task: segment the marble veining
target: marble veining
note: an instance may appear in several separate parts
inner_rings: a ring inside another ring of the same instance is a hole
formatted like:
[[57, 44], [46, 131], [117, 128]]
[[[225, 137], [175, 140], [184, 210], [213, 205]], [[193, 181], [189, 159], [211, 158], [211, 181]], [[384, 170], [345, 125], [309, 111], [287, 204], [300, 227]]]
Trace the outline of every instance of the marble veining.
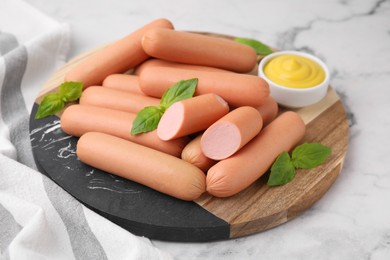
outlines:
[[114, 1], [103, 0], [98, 3], [91, 0], [79, 1], [26, 0], [31, 4], [61, 22], [69, 23], [73, 33], [70, 57], [117, 38], [145, 23], [158, 17], [165, 17], [171, 20], [179, 30], [207, 31], [258, 39], [278, 49], [291, 49], [309, 52], [323, 59], [332, 73], [331, 84], [338, 94], [347, 112], [350, 127], [348, 151], [342, 171], [334, 184], [321, 200], [301, 215], [285, 224], [258, 234], [236, 239], [207, 243], [179, 243], [152, 241], [155, 246], [171, 254], [177, 259], [322, 259], [385, 260], [390, 259], [390, 161], [388, 157], [390, 144], [390, 87], [390, 0], [316, 0], [276, 1], [272, 0], [256, 1], [223, 0], [208, 1], [204, 0], [172, 1], [153, 0], [149, 1]]
[[[88, 189], [100, 189], [122, 194], [123, 193], [129, 193], [133, 194], [140, 193], [142, 192], [138, 190], [135, 190], [124, 187], [119, 186], [114, 184], [115, 185], [107, 185], [107, 184], [106, 180], [97, 178], [94, 178], [89, 181]], [[124, 181], [116, 180], [114, 181], [117, 182], [122, 182]]]
[[[382, 4], [389, 2], [386, 0], [379, 0], [372, 3], [372, 7], [367, 9], [356, 13], [354, 12], [347, 14], [347, 15], [335, 18], [321, 17], [315, 17], [314, 19], [307, 22], [303, 25], [299, 27], [294, 27], [290, 29], [285, 32], [280, 33], [278, 36], [278, 41], [277, 46], [281, 49], [291, 49], [303, 51], [316, 55], [315, 51], [308, 46], [300, 46], [298, 49], [295, 45], [295, 41], [297, 37], [304, 31], [310, 31], [315, 23], [323, 22], [328, 23], [338, 23], [345, 22], [349, 20], [354, 19], [361, 17], [370, 16], [375, 15], [378, 10], [380, 10]], [[341, 5], [342, 4], [348, 7], [349, 1], [340, 1]]]
[[66, 159], [70, 157], [71, 156], [77, 156], [75, 148], [74, 149], [69, 141], [68, 145], [59, 149], [57, 155], [59, 158], [63, 158]]
[[[60, 125], [60, 120], [54, 119], [49, 123], [47, 123], [30, 131], [30, 138], [33, 145], [33, 150], [38, 148], [46, 150], [50, 150], [54, 149], [53, 153], [56, 158], [58, 163], [63, 164], [68, 171], [80, 173], [78, 172], [83, 172], [78, 168], [78, 164], [72, 163], [72, 161], [79, 161], [76, 154], [76, 141], [67, 141], [74, 137], [63, 132]], [[122, 178], [112, 175], [108, 175], [104, 178], [98, 177], [102, 175], [96, 176], [94, 168], [84, 173], [87, 183], [86, 188], [93, 190], [105, 190], [105, 191], [123, 194], [127, 193], [132, 194], [141, 193], [141, 191], [132, 189], [128, 187]]]

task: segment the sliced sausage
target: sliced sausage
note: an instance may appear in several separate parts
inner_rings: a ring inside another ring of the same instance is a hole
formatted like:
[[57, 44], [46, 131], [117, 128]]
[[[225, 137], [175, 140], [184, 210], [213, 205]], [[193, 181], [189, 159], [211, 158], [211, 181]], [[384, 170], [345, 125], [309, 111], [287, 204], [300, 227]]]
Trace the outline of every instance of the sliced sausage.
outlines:
[[220, 97], [214, 94], [206, 94], [176, 102], [169, 107], [162, 116], [157, 128], [157, 134], [161, 140], [170, 140], [192, 134], [205, 129], [208, 127], [220, 118], [229, 112], [228, 104]]
[[164, 141], [158, 138], [156, 131], [153, 131], [136, 135], [131, 135], [131, 130], [136, 114], [110, 109], [92, 106], [80, 105], [71, 105], [65, 109], [61, 117], [61, 126], [64, 132], [74, 136], [79, 137], [88, 132], [100, 132], [113, 135], [124, 139], [129, 140], [172, 155], [178, 157], [180, 157], [182, 150], [188, 141], [186, 138], [181, 138], [170, 141]]
[[293, 111], [288, 111], [279, 116], [260, 132], [261, 133], [234, 155], [224, 160], [220, 161], [208, 170], [206, 181], [207, 191], [211, 194], [217, 197], [226, 197], [231, 196], [245, 189], [263, 175], [270, 167], [280, 153], [291, 150], [303, 137], [305, 133], [305, 124], [299, 115]]
[[[181, 157], [184, 160], [191, 163], [206, 172], [210, 167], [214, 165], [217, 161], [213, 160], [209, 158], [204, 155], [201, 149], [201, 134], [200, 134], [186, 145], [182, 152]], [[260, 112], [262, 117], [264, 126], [270, 123], [276, 116], [278, 112], [278, 106], [275, 100], [270, 96], [269, 96], [264, 104], [260, 107], [255, 108]]]
[[254, 107], [244, 106], [235, 109], [211, 125], [203, 134], [201, 140], [201, 148], [204, 155], [214, 160], [220, 160], [225, 159], [234, 154], [256, 136], [260, 131], [263, 124], [261, 115]]

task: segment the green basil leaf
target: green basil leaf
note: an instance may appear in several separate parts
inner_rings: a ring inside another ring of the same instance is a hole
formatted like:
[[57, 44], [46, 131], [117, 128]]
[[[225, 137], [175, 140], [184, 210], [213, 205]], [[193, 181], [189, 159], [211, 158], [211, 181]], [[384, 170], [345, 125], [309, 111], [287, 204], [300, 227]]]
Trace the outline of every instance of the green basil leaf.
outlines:
[[178, 82], [172, 86], [165, 92], [160, 101], [160, 106], [151, 106], [143, 108], [139, 113], [138, 111], [136, 118], [133, 123], [131, 131], [131, 134], [134, 135], [145, 132], [151, 131], [156, 129], [160, 120], [166, 109], [174, 103], [188, 98], [191, 98], [194, 94], [198, 79], [195, 78], [187, 80], [183, 80]]
[[296, 168], [309, 169], [313, 168], [323, 163], [331, 154], [331, 150], [330, 148], [319, 143], [305, 143], [293, 149], [292, 156], [292, 162]]
[[50, 93], [44, 97], [39, 106], [37, 112], [35, 116], [35, 119], [40, 119], [46, 117], [50, 115], [53, 115], [58, 112], [62, 110], [65, 104], [60, 94], [56, 93]]
[[63, 82], [59, 87], [59, 93], [61, 96], [64, 102], [76, 101], [76, 100], [80, 98], [81, 94], [82, 94], [83, 84], [82, 82]]
[[245, 38], [235, 38], [234, 41], [247, 45], [251, 47], [255, 50], [258, 55], [260, 55], [264, 56], [272, 53], [273, 52], [270, 48], [270, 47], [261, 42], [257, 40]]
[[132, 126], [131, 133], [133, 135], [139, 134], [145, 132], [152, 131], [156, 129], [160, 120], [162, 116], [165, 111], [165, 108], [161, 106], [147, 106], [137, 113], [137, 115], [134, 121]]
[[284, 152], [280, 154], [272, 165], [270, 175], [267, 184], [269, 186], [276, 186], [285, 184], [291, 181], [295, 176], [295, 168], [291, 161], [290, 156], [287, 152]]
[[177, 101], [179, 101], [193, 97], [198, 81], [197, 77], [192, 79], [186, 80], [182, 80], [178, 82], [165, 91], [165, 92], [162, 97], [160, 103], [160, 105], [166, 108], [167, 108]]

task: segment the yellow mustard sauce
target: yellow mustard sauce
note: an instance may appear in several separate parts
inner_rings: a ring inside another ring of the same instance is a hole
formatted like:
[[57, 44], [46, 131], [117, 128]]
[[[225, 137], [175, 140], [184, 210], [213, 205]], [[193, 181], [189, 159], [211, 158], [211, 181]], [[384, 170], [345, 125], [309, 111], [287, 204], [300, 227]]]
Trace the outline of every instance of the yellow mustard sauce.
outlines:
[[284, 55], [277, 56], [269, 61], [264, 67], [264, 74], [272, 81], [276, 83], [285, 87], [294, 88], [308, 88], [313, 87], [319, 84], [324, 81], [325, 77], [325, 72], [323, 68], [316, 62], [311, 59], [301, 56], [292, 54]]

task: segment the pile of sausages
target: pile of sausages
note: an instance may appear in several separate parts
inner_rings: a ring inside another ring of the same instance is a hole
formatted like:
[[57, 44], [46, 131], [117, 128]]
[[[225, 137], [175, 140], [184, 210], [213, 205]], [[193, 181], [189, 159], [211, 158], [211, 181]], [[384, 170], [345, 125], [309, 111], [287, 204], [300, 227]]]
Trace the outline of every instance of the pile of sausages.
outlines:
[[[171, 22], [165, 19], [158, 19], [87, 57], [72, 68], [65, 76], [64, 81], [83, 81], [84, 89], [78, 104], [67, 107], [61, 117], [61, 126], [65, 133], [78, 137], [77, 154], [81, 161], [97, 168], [142, 184], [161, 192], [183, 200], [194, 200], [206, 192], [218, 197], [232, 196], [248, 187], [266, 172], [280, 153], [291, 149], [304, 137], [305, 125], [299, 115], [293, 112], [285, 112], [278, 116], [278, 105], [269, 94], [268, 84], [258, 76], [246, 74], [256, 67], [256, 53], [251, 47], [226, 39], [193, 33], [176, 31]], [[157, 130], [132, 136], [130, 131], [137, 112], [146, 106], [158, 106], [162, 95], [171, 86], [179, 81], [192, 78], [198, 78], [195, 96], [175, 103], [165, 111]], [[132, 74], [123, 74], [130, 69], [134, 69]]]

